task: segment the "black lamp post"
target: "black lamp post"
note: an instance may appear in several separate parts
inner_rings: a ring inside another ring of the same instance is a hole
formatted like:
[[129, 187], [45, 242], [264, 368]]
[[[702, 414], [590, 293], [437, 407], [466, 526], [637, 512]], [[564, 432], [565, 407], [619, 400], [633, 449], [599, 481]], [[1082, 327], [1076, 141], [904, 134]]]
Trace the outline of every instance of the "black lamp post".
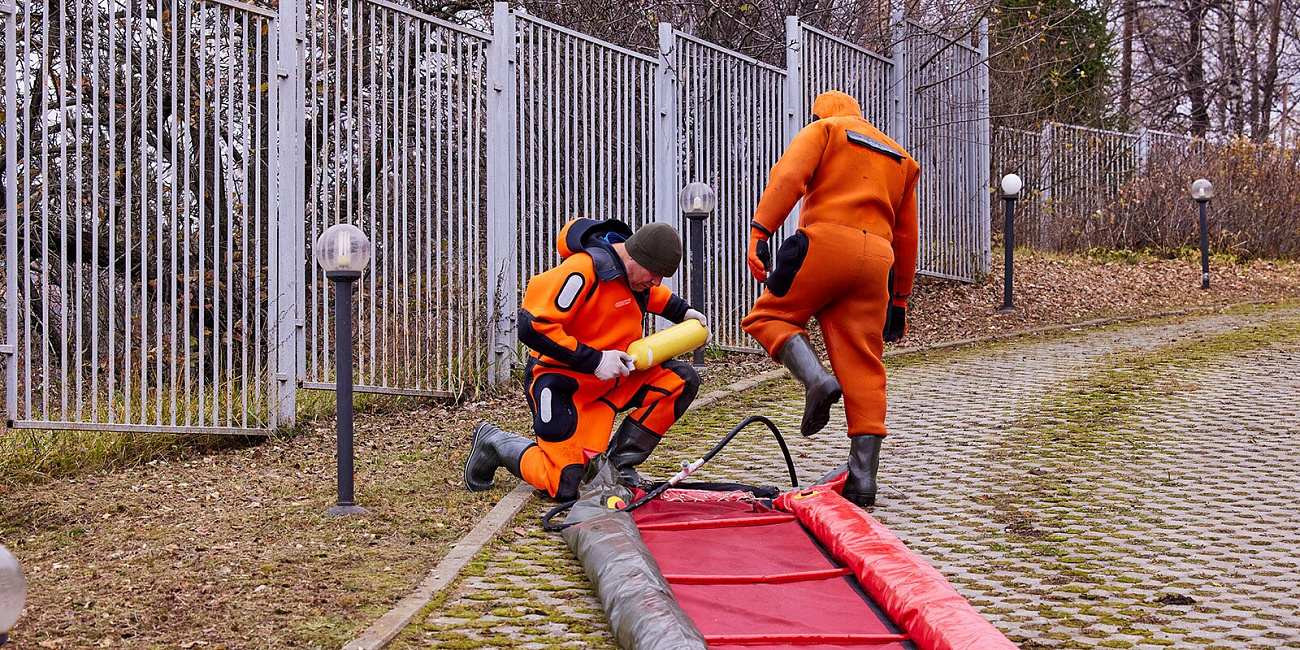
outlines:
[[[704, 282], [703, 278], [704, 222], [716, 207], [716, 195], [706, 183], [692, 182], [684, 187], [679, 194], [679, 207], [689, 224], [688, 246], [690, 253], [690, 300], [692, 307], [704, 313]], [[693, 365], [698, 369], [703, 369], [705, 364], [703, 346], [694, 350]]]
[[8, 640], [8, 634], [16, 623], [24, 608], [26, 597], [26, 585], [23, 571], [17, 560], [4, 546], [0, 545], [0, 646]]
[[365, 509], [354, 504], [353, 392], [352, 331], [351, 299], [353, 283], [360, 278], [370, 259], [372, 246], [361, 229], [349, 224], [337, 224], [327, 229], [318, 239], [315, 246], [316, 259], [334, 285], [335, 311], [335, 346], [337, 441], [338, 456], [337, 463], [338, 496], [336, 505], [326, 512], [330, 515], [368, 514]]
[[1004, 303], [1000, 311], [1002, 313], [1011, 313], [1015, 311], [1013, 305], [1013, 253], [1015, 245], [1014, 222], [1014, 207], [1019, 193], [1022, 188], [1022, 180], [1018, 175], [1011, 173], [1003, 177], [1001, 184], [1005, 206], [1004, 244]]
[[1199, 211], [1201, 262], [1202, 278], [1201, 289], [1209, 289], [1208, 231], [1207, 214], [1207, 204], [1213, 196], [1213, 184], [1203, 177], [1193, 182], [1191, 189], [1192, 198], [1198, 203]]

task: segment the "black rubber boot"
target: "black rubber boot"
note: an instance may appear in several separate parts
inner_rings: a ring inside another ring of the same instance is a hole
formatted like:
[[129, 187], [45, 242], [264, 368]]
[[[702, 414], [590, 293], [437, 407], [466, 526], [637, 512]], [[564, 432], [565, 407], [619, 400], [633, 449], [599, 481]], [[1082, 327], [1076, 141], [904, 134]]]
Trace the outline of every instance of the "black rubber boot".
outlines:
[[842, 397], [842, 389], [835, 377], [825, 369], [806, 336], [800, 334], [789, 339], [778, 352], [778, 359], [806, 389], [805, 409], [801, 425], [801, 433], [805, 436], [811, 436], [825, 427], [829, 420], [829, 411], [832, 405]]
[[464, 475], [466, 487], [471, 491], [477, 492], [491, 489], [494, 484], [494, 475], [497, 468], [504, 467], [515, 476], [521, 478], [519, 465], [523, 454], [533, 443], [527, 438], [503, 431], [497, 427], [485, 422], [480, 422], [475, 428], [470, 452], [466, 461]]
[[848, 461], [848, 475], [841, 494], [848, 500], [862, 507], [870, 507], [875, 505], [877, 490], [876, 480], [882, 436], [868, 434], [850, 437], [851, 444]]
[[641, 485], [641, 477], [635, 468], [646, 460], [662, 437], [629, 417], [624, 419], [620, 426], [611, 439], [608, 455], [610, 461], [626, 485], [634, 487]]

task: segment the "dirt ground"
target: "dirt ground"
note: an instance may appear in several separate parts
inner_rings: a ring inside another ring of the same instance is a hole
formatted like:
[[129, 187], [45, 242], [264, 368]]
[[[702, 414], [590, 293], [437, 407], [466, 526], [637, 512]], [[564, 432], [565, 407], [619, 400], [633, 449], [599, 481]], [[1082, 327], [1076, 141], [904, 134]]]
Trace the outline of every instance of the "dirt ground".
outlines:
[[[25, 484], [0, 481], [0, 541], [22, 561], [29, 583], [28, 607], [12, 636], [13, 648], [157, 647], [162, 648], [333, 648], [355, 636], [418, 583], [438, 560], [512, 485], [481, 494], [468, 494], [461, 484], [461, 469], [472, 425], [482, 418], [522, 431], [529, 419], [517, 384], [458, 405], [404, 400], [362, 400], [357, 416], [357, 501], [372, 513], [366, 517], [332, 518], [325, 515], [335, 496], [333, 427], [330, 418], [306, 423], [296, 435], [246, 441], [209, 454], [179, 450], [134, 466]], [[1300, 265], [1274, 262], [1239, 264], [1216, 259], [1210, 291], [1199, 290], [1200, 270], [1195, 260], [1156, 260], [1139, 256], [1088, 257], [1017, 253], [1015, 314], [1001, 314], [1002, 274], [999, 252], [991, 275], [972, 285], [926, 278], [919, 281], [911, 305], [907, 348], [1116, 315], [1142, 316], [1191, 307], [1217, 308], [1248, 301], [1300, 300]], [[775, 367], [763, 356], [711, 355], [704, 393]]]

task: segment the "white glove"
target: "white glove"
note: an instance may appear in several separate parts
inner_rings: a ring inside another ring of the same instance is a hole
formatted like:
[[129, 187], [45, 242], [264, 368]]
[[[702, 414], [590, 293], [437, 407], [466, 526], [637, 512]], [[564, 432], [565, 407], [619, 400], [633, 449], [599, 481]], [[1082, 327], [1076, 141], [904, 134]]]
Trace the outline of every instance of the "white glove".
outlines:
[[618, 377], [628, 376], [634, 367], [634, 359], [626, 353], [618, 350], [607, 350], [601, 352], [601, 359], [593, 374], [599, 381], [608, 381]]
[[703, 327], [708, 328], [708, 321], [705, 315], [697, 310], [693, 309], [688, 309], [684, 316], [683, 320], [694, 319], [700, 322]]

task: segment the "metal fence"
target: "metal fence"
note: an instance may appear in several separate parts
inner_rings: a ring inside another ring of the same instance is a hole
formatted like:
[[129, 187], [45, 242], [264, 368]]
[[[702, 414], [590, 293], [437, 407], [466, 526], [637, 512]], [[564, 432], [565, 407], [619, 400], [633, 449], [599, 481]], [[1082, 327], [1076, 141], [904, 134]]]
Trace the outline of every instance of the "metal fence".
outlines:
[[276, 197], [273, 184], [276, 93], [270, 81], [277, 48], [274, 12], [236, 2], [166, 3], [173, 19], [164, 24], [155, 19], [163, 4], [120, 6], [78, 0], [58, 5], [23, 2], [6, 26], [5, 195], [6, 405], [12, 427], [154, 431], [244, 432], [274, 427], [268, 345], [268, 266], [273, 264]]
[[307, 251], [302, 387], [333, 389], [333, 289], [310, 253], [314, 238], [332, 223], [352, 222], [367, 232], [374, 246], [371, 265], [357, 286], [354, 311], [356, 391], [449, 396], [474, 388], [482, 375], [487, 343], [487, 238], [484, 182], [486, 162], [486, 70], [489, 35], [459, 27], [382, 0], [327, 0], [316, 7], [309, 33], [307, 67], [305, 247]]
[[987, 57], [987, 38], [982, 36], [979, 49], [911, 22], [906, 24], [907, 68], [910, 72], [908, 130], [903, 143], [922, 168], [917, 190], [921, 216], [918, 253], [918, 270], [931, 275], [966, 280], [989, 268], [990, 238], [987, 204], [989, 156]]
[[[704, 223], [704, 246], [703, 267], [705, 295], [699, 298], [683, 291], [693, 305], [700, 305], [710, 320], [714, 345], [729, 349], [755, 350], [759, 348], [739, 325], [762, 289], [751, 277], [741, 258], [748, 244], [749, 225], [767, 179], [767, 171], [777, 161], [788, 138], [782, 112], [787, 72], [674, 30], [671, 65], [677, 76], [677, 153], [678, 173], [673, 188], [697, 181], [708, 183], [718, 193], [718, 209]], [[782, 230], [793, 232], [793, 222]], [[690, 283], [678, 281], [683, 288]]]
[[829, 90], [840, 90], [858, 99], [861, 104], [865, 118], [884, 133], [895, 133], [892, 101], [895, 82], [893, 61], [876, 53], [805, 24], [795, 22], [800, 35], [801, 50], [789, 49], [797, 62], [789, 67], [800, 71], [803, 104], [797, 118], [809, 121], [813, 102], [818, 95]]
[[979, 51], [909, 27], [904, 41], [886, 58], [790, 19], [787, 67], [770, 66], [661, 25], [658, 55], [642, 55], [497, 5], [487, 32], [452, 25], [386, 0], [281, 0], [275, 10], [228, 0], [42, 4], [0, 4], [4, 43], [4, 341], [6, 414], [16, 427], [259, 433], [293, 421], [297, 389], [333, 388], [332, 290], [309, 252], [316, 235], [335, 222], [353, 222], [369, 233], [375, 245], [372, 265], [357, 285], [355, 374], [361, 391], [453, 397], [507, 377], [519, 353], [513, 322], [527, 278], [558, 262], [553, 237], [575, 215], [682, 225], [675, 195], [687, 181], [706, 181], [719, 193], [719, 206], [704, 230], [706, 295], [699, 297], [722, 348], [757, 350], [738, 324], [760, 289], [743, 267], [747, 227], [771, 166], [806, 119], [815, 94], [836, 87], [857, 96], [868, 118], [913, 149], [930, 179], [921, 200], [925, 273], [970, 279], [987, 256], [987, 201], [970, 201], [986, 172], [987, 112]]
[[[1017, 173], [1025, 181], [1015, 219], [1017, 243], [1047, 250], [1075, 249], [1096, 238], [1098, 228], [1106, 226], [1101, 216], [1124, 186], [1155, 164], [1168, 165], [1195, 155], [1204, 147], [1204, 141], [1188, 136], [1146, 129], [1131, 133], [1049, 122], [1039, 131], [997, 128], [992, 143], [992, 171], [997, 179], [1008, 173]], [[994, 203], [1001, 202], [995, 192]]]
[[516, 55], [518, 201], [516, 216], [521, 251], [515, 271], [522, 281], [560, 262], [555, 239], [564, 223], [577, 216], [621, 220], [636, 228], [654, 220], [654, 77], [658, 63], [654, 58], [620, 48], [531, 16], [521, 14], [517, 19], [518, 49]]

